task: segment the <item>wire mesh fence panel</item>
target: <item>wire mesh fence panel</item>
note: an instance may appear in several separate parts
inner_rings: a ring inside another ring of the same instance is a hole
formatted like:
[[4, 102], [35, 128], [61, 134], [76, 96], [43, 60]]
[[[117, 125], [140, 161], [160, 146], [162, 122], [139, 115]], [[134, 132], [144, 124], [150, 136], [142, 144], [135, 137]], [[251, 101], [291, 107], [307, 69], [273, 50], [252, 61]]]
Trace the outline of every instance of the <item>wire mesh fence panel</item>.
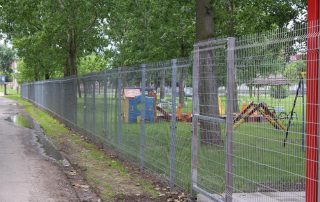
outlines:
[[234, 130], [233, 137], [233, 184], [234, 198], [247, 198], [236, 193], [262, 193], [262, 196], [246, 195], [252, 197], [256, 200], [274, 200], [267, 197], [274, 195], [276, 200], [287, 200], [304, 201], [305, 194], [306, 168], [305, 143], [306, 103], [306, 79], [305, 74], [306, 70], [307, 30], [306, 24], [260, 34], [237, 38], [235, 51], [236, 59], [236, 83], [237, 91], [235, 95], [234, 117], [233, 126]]
[[95, 132], [96, 138], [98, 138], [103, 144], [104, 138], [105, 140], [104, 115], [105, 117], [104, 110], [105, 105], [104, 90], [104, 83], [105, 79], [103, 78], [103, 74], [99, 75], [96, 76], [96, 80], [94, 82], [95, 94], [94, 92], [95, 100], [95, 120], [96, 124], [95, 127]]
[[170, 138], [172, 114], [172, 93], [175, 89], [174, 85], [172, 85], [172, 65], [171, 61], [167, 61], [160, 63], [146, 66], [146, 89], [148, 89], [146, 95], [146, 118], [144, 142], [144, 156], [145, 166], [169, 177], [170, 157]]
[[115, 146], [115, 145], [117, 141], [118, 127], [117, 129], [118, 121], [117, 115], [118, 113], [118, 103], [117, 105], [118, 92], [117, 88], [118, 84], [117, 74], [113, 73], [107, 76], [108, 79], [106, 96], [107, 98], [107, 116], [106, 114], [108, 127], [106, 129], [106, 141], [112, 145]]
[[[65, 103], [62, 104], [62, 113], [61, 113], [65, 120], [74, 125], [78, 124], [77, 123], [77, 82], [75, 78], [71, 78], [69, 79], [63, 80], [61, 84], [62, 86], [62, 96], [61, 100]], [[42, 85], [41, 88], [42, 89], [41, 100], [43, 100], [45, 95], [44, 94], [44, 85]]]
[[[118, 105], [117, 109], [119, 110], [120, 118], [118, 124], [118, 133], [117, 142], [121, 151], [129, 157], [135, 159], [140, 159], [140, 137], [142, 129], [141, 126], [144, 116], [143, 112], [145, 109], [145, 105], [142, 98], [146, 95], [144, 93], [142, 90], [143, 85], [142, 83], [142, 79], [144, 72], [142, 68], [130, 68], [128, 69], [122, 68], [120, 74], [118, 78], [118, 94], [117, 101]], [[139, 160], [137, 163], [140, 164]]]
[[221, 199], [225, 190], [226, 183], [225, 178], [226, 147], [225, 134], [226, 124], [225, 126], [226, 108], [226, 100], [227, 66], [227, 53], [226, 48], [227, 38], [220, 40], [213, 40], [206, 42], [201, 42], [195, 45], [194, 58], [193, 82], [194, 92], [193, 99], [194, 104], [193, 115], [194, 123], [193, 136], [193, 149], [192, 153], [193, 157], [193, 177], [192, 181], [194, 189], [208, 196], [215, 193], [214, 199]]
[[76, 92], [77, 98], [76, 97], [77, 105], [76, 103], [77, 110], [77, 114], [76, 112], [77, 118], [77, 124], [76, 126], [81, 129], [85, 129], [84, 126], [84, 112], [85, 108], [84, 99], [84, 83], [82, 79], [77, 79], [76, 83], [77, 87], [77, 94]]
[[176, 124], [174, 144], [175, 154], [174, 168], [175, 170], [174, 176], [175, 182], [184, 188], [184, 189], [189, 190], [191, 186], [191, 150], [192, 128], [192, 65], [189, 58], [181, 58], [176, 60], [176, 69], [177, 92], [176, 99]]
[[307, 196], [312, 201], [316, 195], [318, 180], [318, 94], [319, 84], [318, 80], [319, 42], [318, 23], [296, 23], [285, 28], [263, 33], [235, 38], [214, 39], [194, 44], [193, 61], [188, 57], [133, 67], [115, 69], [80, 77], [36, 82], [21, 85], [21, 96], [29, 100], [55, 114], [72, 125], [82, 129], [108, 148], [113, 149], [141, 167], [151, 169], [169, 180], [171, 188], [178, 187], [199, 192], [215, 200], [238, 201], [270, 201], [275, 200], [304, 201]]

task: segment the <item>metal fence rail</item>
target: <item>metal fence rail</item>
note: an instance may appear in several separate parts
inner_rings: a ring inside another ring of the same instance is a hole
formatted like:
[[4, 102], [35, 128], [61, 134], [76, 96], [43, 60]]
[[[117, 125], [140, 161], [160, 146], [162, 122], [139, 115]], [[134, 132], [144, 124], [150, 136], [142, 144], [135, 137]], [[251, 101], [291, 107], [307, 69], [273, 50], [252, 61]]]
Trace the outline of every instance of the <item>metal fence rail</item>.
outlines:
[[183, 58], [126, 68], [122, 68], [89, 75], [79, 78], [71, 78], [23, 84], [21, 88], [22, 97], [55, 114], [76, 128], [80, 128], [107, 148], [112, 148], [139, 165], [143, 169], [148, 168], [160, 174], [168, 179], [171, 187], [178, 186], [184, 189], [196, 191], [216, 201], [304, 201], [308, 196], [311, 201], [315, 201], [318, 181], [318, 110], [319, 97], [316, 97], [319, 83], [318, 75], [314, 73], [319, 61], [319, 42], [318, 23], [306, 25], [301, 23], [290, 27], [269, 32], [234, 38], [215, 39], [194, 44], [193, 58]]

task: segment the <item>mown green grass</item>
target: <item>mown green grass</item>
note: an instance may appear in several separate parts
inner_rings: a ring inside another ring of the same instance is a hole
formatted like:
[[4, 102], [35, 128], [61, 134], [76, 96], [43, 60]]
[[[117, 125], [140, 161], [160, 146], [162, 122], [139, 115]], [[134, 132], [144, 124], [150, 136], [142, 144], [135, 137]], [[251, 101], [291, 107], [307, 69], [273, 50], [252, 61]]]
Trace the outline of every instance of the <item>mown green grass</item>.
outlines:
[[[155, 198], [158, 196], [156, 191], [153, 186], [151, 181], [143, 179], [142, 177], [135, 174], [131, 174], [125, 166], [118, 160], [107, 155], [99, 148], [77, 135], [47, 113], [41, 110], [25, 100], [24, 100], [17, 95], [10, 95], [6, 97], [17, 101], [33, 119], [40, 124], [47, 136], [51, 138], [55, 145], [63, 150], [68, 155], [70, 161], [80, 167], [83, 175], [89, 185], [95, 189], [99, 194], [103, 201], [113, 201], [114, 198], [122, 192], [132, 194], [132, 188], [138, 192], [136, 193], [142, 193]], [[135, 184], [139, 184], [139, 187], [136, 187]]]
[[[294, 185], [304, 180], [305, 172], [305, 153], [302, 149], [301, 144], [302, 129], [301, 98], [299, 98], [295, 110], [297, 117], [293, 119], [293, 123], [288, 136], [288, 142], [284, 148], [283, 141], [285, 134], [284, 130], [277, 130], [267, 122], [257, 123], [244, 123], [234, 130], [233, 143], [233, 157], [234, 187], [236, 192], [249, 191], [256, 191], [261, 188], [271, 190], [295, 191]], [[118, 134], [117, 101], [113, 98], [108, 98], [107, 126], [104, 125], [104, 107], [102, 98], [96, 97], [96, 111], [87, 114], [87, 125], [89, 131], [95, 131], [95, 135], [103, 140], [114, 148], [121, 151], [125, 155], [136, 163], [140, 163], [141, 148], [141, 125], [137, 123], [121, 123], [122, 139], [119, 143]], [[147, 123], [145, 127], [144, 163], [148, 167], [168, 177], [170, 172], [170, 145], [171, 123], [167, 121], [162, 121], [153, 123]], [[199, 143], [199, 154], [198, 177], [199, 185], [212, 192], [223, 193], [225, 185], [225, 146], [205, 145]], [[191, 188], [191, 151], [192, 127], [191, 123], [185, 123], [177, 122], [175, 169], [176, 181], [178, 185], [188, 190]], [[264, 102], [269, 106], [282, 106], [288, 114], [292, 107], [294, 96], [279, 100], [268, 97], [260, 96], [260, 102]], [[78, 125], [84, 128], [83, 115], [83, 99], [78, 99]], [[250, 98], [246, 96], [239, 96], [239, 104], [241, 108], [242, 102], [248, 102], [252, 100], [258, 103], [257, 98]], [[225, 124], [220, 124], [222, 138], [225, 143]], [[187, 106], [191, 106], [193, 101], [189, 97], [187, 101]], [[282, 120], [283, 124], [287, 125], [288, 120]], [[222, 101], [225, 105], [225, 97], [221, 97]], [[93, 114], [97, 123], [93, 124]]]

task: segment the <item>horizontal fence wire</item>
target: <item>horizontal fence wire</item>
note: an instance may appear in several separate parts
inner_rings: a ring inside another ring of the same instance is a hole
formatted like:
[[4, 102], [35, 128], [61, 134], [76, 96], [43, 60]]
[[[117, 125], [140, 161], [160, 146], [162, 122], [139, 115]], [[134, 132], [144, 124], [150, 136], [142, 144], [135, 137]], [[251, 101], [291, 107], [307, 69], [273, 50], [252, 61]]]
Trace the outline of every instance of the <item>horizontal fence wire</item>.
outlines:
[[172, 188], [176, 186], [189, 191], [192, 189], [216, 200], [239, 201], [305, 201], [306, 193], [317, 192], [315, 184], [319, 183], [316, 177], [318, 160], [313, 156], [318, 154], [317, 142], [318, 114], [318, 100], [317, 96], [318, 82], [317, 72], [319, 57], [319, 41], [318, 22], [306, 24], [301, 22], [293, 24], [288, 27], [267, 32], [232, 38], [211, 39], [207, 41], [196, 43], [192, 57], [178, 59], [115, 69], [83, 76], [24, 84], [20, 87], [22, 97], [53, 113], [74, 127], [82, 130], [107, 148], [111, 148], [142, 168], [150, 169], [169, 181]]

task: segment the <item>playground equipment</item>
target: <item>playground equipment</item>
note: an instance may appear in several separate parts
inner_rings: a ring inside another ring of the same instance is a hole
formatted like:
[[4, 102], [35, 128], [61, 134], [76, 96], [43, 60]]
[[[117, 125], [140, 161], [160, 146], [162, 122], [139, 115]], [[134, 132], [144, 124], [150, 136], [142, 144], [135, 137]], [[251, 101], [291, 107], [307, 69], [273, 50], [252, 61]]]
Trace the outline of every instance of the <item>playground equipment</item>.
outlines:
[[[141, 92], [140, 88], [125, 88], [123, 91], [123, 103], [122, 101], [123, 107], [122, 106], [123, 112], [123, 116], [124, 122], [129, 123], [137, 123], [138, 120], [141, 115]], [[155, 115], [154, 106], [154, 97], [145, 96], [145, 120], [151, 122], [155, 121], [154, 120], [154, 113]]]
[[[298, 87], [296, 91], [296, 92], [292, 108], [291, 110], [289, 119], [288, 124], [286, 130], [285, 136], [283, 144], [285, 146], [288, 136], [290, 127], [291, 127], [292, 120], [294, 117], [295, 112], [294, 111], [296, 106], [297, 98], [300, 97], [302, 98], [302, 138], [301, 136], [302, 144], [302, 149], [304, 149], [304, 136], [305, 132], [304, 119], [304, 104], [305, 106], [304, 99], [304, 79], [306, 74], [305, 72], [301, 72], [299, 76], [300, 77]], [[301, 95], [299, 95], [299, 93], [301, 90]]]
[[[286, 130], [286, 126], [279, 120], [276, 117], [276, 113], [270, 111], [267, 105], [263, 103], [255, 104], [252, 101], [234, 118], [233, 123], [233, 127], [235, 128], [239, 127], [241, 123], [246, 122], [248, 122], [251, 117], [252, 119], [252, 116], [255, 113], [259, 114], [266, 120], [274, 127], [277, 129]], [[262, 121], [261, 118], [255, 115], [253, 117], [257, 117], [253, 120], [256, 122], [260, 122]]]
[[[192, 122], [192, 113], [188, 112], [186, 113], [182, 113], [182, 108], [181, 104], [179, 104], [177, 110], [176, 115], [176, 119], [177, 121], [186, 122]], [[157, 111], [158, 111], [162, 114], [158, 117], [171, 122], [172, 116], [173, 115], [165, 111], [162, 107], [158, 106], [156, 106]]]
[[[179, 103], [177, 108], [176, 115], [176, 119], [177, 121], [186, 122], [192, 122], [192, 113], [190, 112], [183, 113], [182, 110], [183, 108], [181, 104]], [[168, 121], [172, 121], [171, 120], [172, 115], [164, 110], [160, 105], [156, 106], [156, 111], [161, 112], [159, 113], [162, 114], [157, 117], [162, 118]], [[225, 108], [223, 104], [220, 96], [219, 95], [218, 100], [219, 112], [220, 116], [225, 117]]]
[[220, 115], [225, 115], [225, 108], [223, 104], [222, 103], [220, 95], [218, 98], [219, 112]]
[[187, 122], [191, 122], [192, 120], [192, 113], [189, 112], [185, 113], [182, 112], [182, 105], [179, 103], [176, 114], [176, 117], [177, 121]]

